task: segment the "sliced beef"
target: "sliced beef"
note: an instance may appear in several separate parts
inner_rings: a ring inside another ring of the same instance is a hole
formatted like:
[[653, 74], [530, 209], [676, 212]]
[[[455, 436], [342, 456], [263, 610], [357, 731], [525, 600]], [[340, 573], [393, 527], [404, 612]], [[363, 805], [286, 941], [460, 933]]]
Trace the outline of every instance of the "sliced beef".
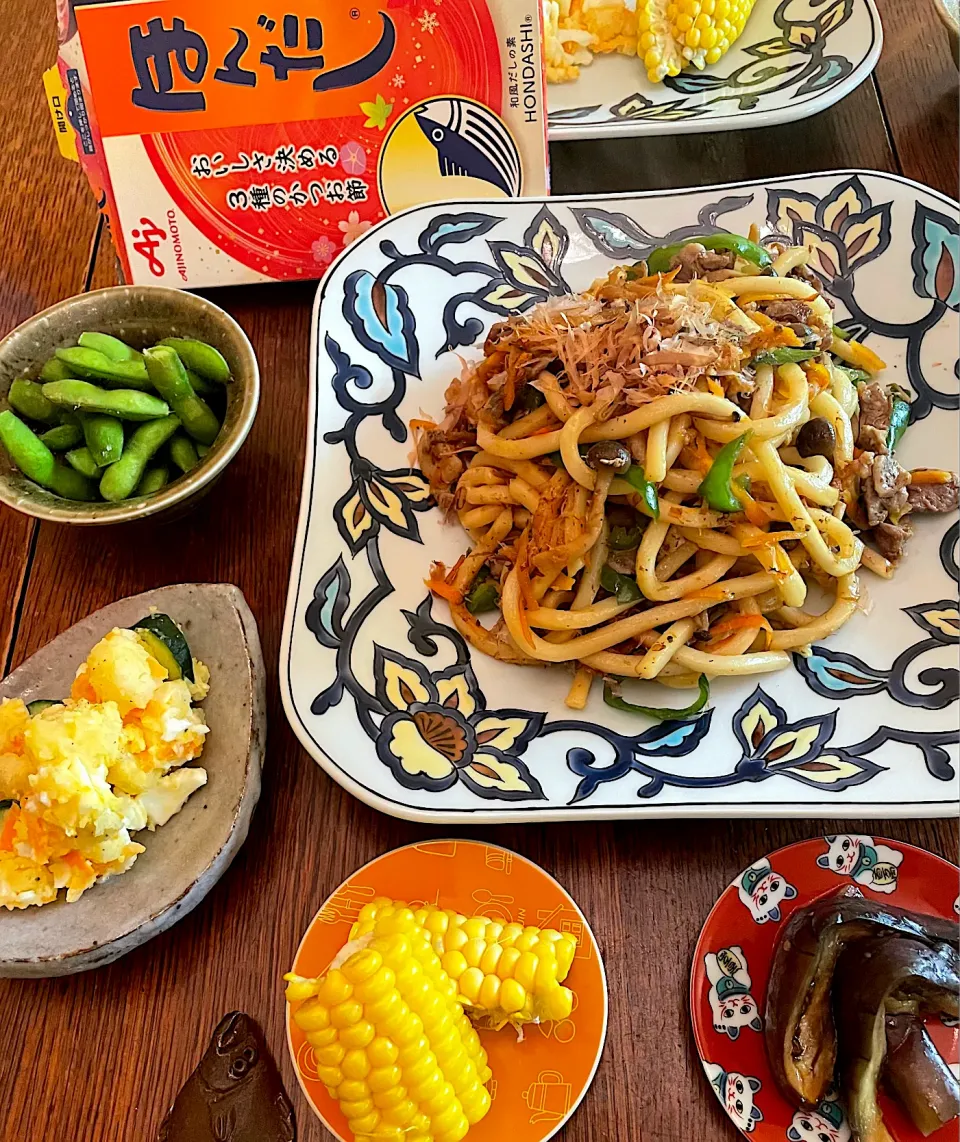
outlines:
[[958, 478], [956, 474], [951, 474], [950, 482], [938, 484], [933, 483], [910, 485], [907, 489], [907, 494], [910, 506], [913, 511], [924, 512], [955, 512], [958, 508]]
[[[908, 497], [906, 489], [910, 476], [891, 455], [870, 457], [870, 470], [861, 475], [861, 492], [868, 526], [875, 527], [885, 522], [891, 515], [898, 516], [908, 509]], [[861, 460], [861, 465], [865, 465], [868, 453]]]
[[670, 270], [680, 268], [674, 280], [678, 282], [689, 282], [695, 278], [734, 268], [736, 257], [733, 251], [709, 251], [699, 243], [688, 243], [671, 259]]
[[882, 523], [873, 529], [872, 536], [875, 545], [882, 555], [892, 563], [896, 564], [903, 556], [906, 543], [912, 533], [912, 529], [906, 520], [898, 524], [887, 522]]
[[882, 454], [886, 452], [886, 438], [891, 418], [892, 402], [889, 394], [876, 380], [859, 386], [858, 392], [859, 404], [859, 426], [857, 444], [862, 450]]
[[780, 298], [759, 302], [757, 308], [761, 312], [774, 321], [784, 324], [808, 325], [812, 312], [810, 305], [800, 300], [787, 298]]

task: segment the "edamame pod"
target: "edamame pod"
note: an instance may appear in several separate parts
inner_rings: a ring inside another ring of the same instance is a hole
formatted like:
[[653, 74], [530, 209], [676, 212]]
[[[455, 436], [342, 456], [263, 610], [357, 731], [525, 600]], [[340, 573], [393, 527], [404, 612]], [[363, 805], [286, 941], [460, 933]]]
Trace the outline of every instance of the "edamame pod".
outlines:
[[194, 468], [199, 462], [197, 450], [192, 440], [181, 432], [172, 438], [169, 448], [170, 457], [176, 467], [185, 474]]
[[42, 367], [39, 374], [39, 379], [43, 382], [49, 382], [72, 378], [73, 374], [65, 363], [54, 356], [49, 359]]
[[4, 410], [0, 415], [0, 440], [13, 462], [23, 475], [51, 491], [66, 498], [78, 500], [93, 500], [95, 496], [94, 488], [87, 479], [71, 469], [59, 464], [50, 450], [28, 426], [9, 410]]
[[74, 423], [63, 423], [47, 430], [39, 438], [51, 451], [60, 452], [74, 448], [84, 440], [83, 432], [79, 425]]
[[189, 368], [186, 368], [187, 377], [195, 393], [201, 396], [206, 396], [215, 393], [218, 387]]
[[184, 366], [209, 380], [223, 384], [228, 382], [231, 377], [230, 368], [222, 354], [211, 345], [195, 339], [169, 337], [161, 340], [158, 345], [172, 347], [177, 353]]
[[56, 351], [57, 358], [73, 371], [76, 376], [98, 380], [119, 387], [144, 389], [150, 386], [145, 366], [142, 360], [113, 361], [99, 350], [78, 346], [71, 348], [63, 348]]
[[79, 346], [95, 350], [101, 353], [110, 360], [115, 362], [143, 360], [141, 353], [118, 338], [99, 332], [83, 332], [78, 339]]
[[196, 447], [197, 454], [199, 459], [203, 459], [210, 451], [211, 446], [202, 444], [197, 444]]
[[59, 411], [43, 393], [43, 386], [31, 380], [20, 378], [12, 382], [8, 394], [8, 400], [11, 407], [27, 419], [51, 425], [57, 424], [59, 420]]
[[99, 466], [89, 447], [84, 446], [70, 450], [66, 453], [65, 458], [70, 467], [82, 475], [94, 480], [99, 474]]
[[47, 383], [43, 387], [43, 395], [55, 405], [84, 412], [103, 413], [126, 420], [143, 421], [161, 418], [169, 413], [169, 407], [164, 401], [149, 393], [130, 389], [103, 389], [85, 381], [74, 380]]
[[98, 467], [105, 467], [119, 459], [123, 451], [124, 443], [124, 432], [122, 422], [114, 416], [103, 414], [82, 414], [81, 423], [86, 445]]
[[187, 434], [203, 444], [211, 444], [220, 431], [219, 421], [207, 404], [192, 389], [183, 364], [175, 349], [167, 345], [159, 345], [144, 352], [144, 358], [150, 380], [160, 395], [168, 401], [172, 410], [180, 419]]
[[140, 496], [151, 495], [161, 490], [169, 481], [169, 469], [165, 466], [157, 466], [146, 469], [136, 489], [136, 495]]
[[181, 425], [180, 419], [173, 414], [140, 425], [129, 438], [121, 458], [105, 470], [100, 482], [100, 492], [104, 499], [115, 502], [129, 497], [138, 485], [150, 460], [163, 445], [168, 441]]

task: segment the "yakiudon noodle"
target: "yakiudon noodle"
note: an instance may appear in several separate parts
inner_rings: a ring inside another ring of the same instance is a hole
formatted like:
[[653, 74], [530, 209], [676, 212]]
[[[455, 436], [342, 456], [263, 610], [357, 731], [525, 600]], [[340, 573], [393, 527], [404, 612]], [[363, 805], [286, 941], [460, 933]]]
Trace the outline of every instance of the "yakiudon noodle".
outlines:
[[[458, 518], [473, 545], [451, 570], [434, 562], [427, 586], [449, 603], [454, 625], [475, 648], [500, 660], [523, 665], [570, 664], [576, 670], [567, 705], [583, 709], [594, 677], [607, 677], [606, 698], [616, 704], [619, 679], [655, 679], [674, 687], [702, 686], [712, 677], [772, 672], [846, 623], [858, 607], [860, 567], [889, 576], [910, 530], [909, 511], [955, 509], [958, 487], [954, 474], [929, 468], [907, 473], [892, 455], [910, 415], [906, 394], [873, 381], [885, 362], [838, 327], [803, 248], [760, 238], [755, 228], [749, 237], [717, 233], [653, 252], [644, 263], [616, 268], [584, 293], [552, 300], [490, 329], [482, 360], [449, 385], [443, 419], [414, 421], [419, 462], [441, 507]], [[812, 610], [807, 595], [815, 583], [830, 597], [826, 609]], [[477, 616], [500, 608], [492, 626]]]

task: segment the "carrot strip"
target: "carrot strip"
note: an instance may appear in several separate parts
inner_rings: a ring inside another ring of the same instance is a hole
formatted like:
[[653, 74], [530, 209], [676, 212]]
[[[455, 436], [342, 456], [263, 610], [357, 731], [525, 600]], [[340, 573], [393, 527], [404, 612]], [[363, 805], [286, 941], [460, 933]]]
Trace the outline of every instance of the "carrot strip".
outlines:
[[15, 804], [8, 809], [5, 817], [3, 827], [0, 831], [0, 851], [12, 851], [13, 847], [15, 826], [21, 812], [19, 805]]

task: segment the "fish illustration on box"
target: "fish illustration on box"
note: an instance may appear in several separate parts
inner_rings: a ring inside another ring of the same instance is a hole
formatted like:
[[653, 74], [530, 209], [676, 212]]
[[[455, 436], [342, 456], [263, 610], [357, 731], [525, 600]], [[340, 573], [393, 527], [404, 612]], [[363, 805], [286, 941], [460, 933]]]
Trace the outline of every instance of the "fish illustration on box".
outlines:
[[414, 117], [424, 136], [436, 150], [441, 177], [458, 176], [478, 179], [499, 188], [508, 198], [519, 195], [521, 187], [521, 162], [514, 140], [499, 117], [487, 107], [460, 98], [444, 98], [429, 101], [414, 110]]

